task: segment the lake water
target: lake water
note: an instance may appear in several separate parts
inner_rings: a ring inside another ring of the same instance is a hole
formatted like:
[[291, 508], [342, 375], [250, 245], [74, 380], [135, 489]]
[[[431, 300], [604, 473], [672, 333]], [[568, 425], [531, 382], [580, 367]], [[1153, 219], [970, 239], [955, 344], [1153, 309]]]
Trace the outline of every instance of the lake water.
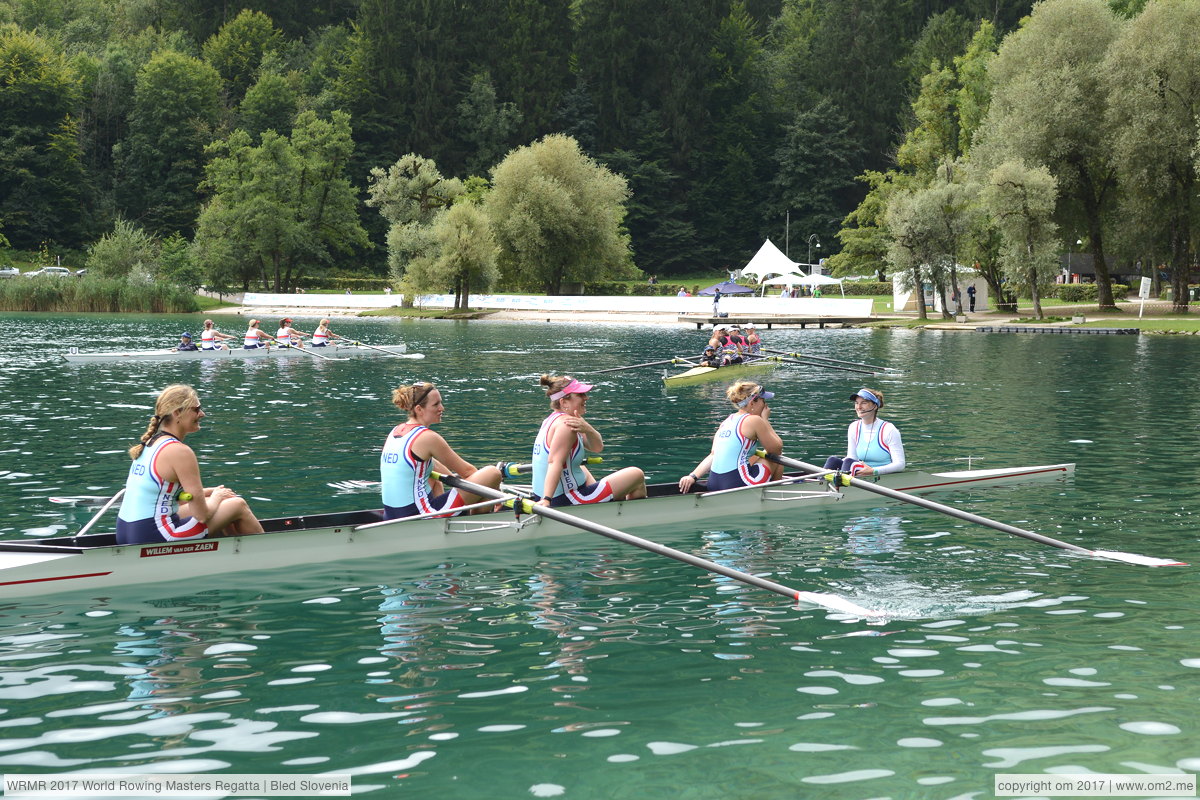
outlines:
[[[686, 525], [641, 534], [798, 588], [840, 594], [893, 615], [876, 626], [811, 609], [588, 534], [528, 545], [331, 564], [105, 591], [0, 601], [0, 773], [351, 773], [356, 795], [382, 797], [991, 798], [995, 773], [1200, 773], [1200, 647], [1195, 568], [1148, 568], [1087, 559], [910, 506], [882, 505], [799, 513], [757, 527]], [[440, 432], [474, 464], [526, 459], [547, 401], [534, 384], [542, 371], [575, 373], [698, 351], [705, 334], [665, 326], [340, 320], [334, 330], [377, 344], [404, 341], [427, 359], [68, 366], [56, 357], [68, 347], [117, 350], [171, 344], [200, 318], [7, 315], [0, 347], [0, 536], [11, 538], [73, 532], [92, 514], [48, 503], [51, 494], [112, 494], [123, 485], [129, 445], [142, 433], [157, 390], [179, 380], [197, 385], [209, 418], [192, 438], [207, 484], [226, 483], [250, 498], [260, 517], [376, 506], [377, 497], [334, 492], [327, 482], [376, 476], [381, 439], [398, 418], [389, 391], [401, 381], [435, 380], [448, 408]], [[764, 331], [769, 344], [825, 357], [893, 366], [902, 372], [864, 380], [887, 393], [886, 417], [899, 424], [914, 468], [1000, 467], [1076, 461], [1074, 479], [938, 496], [941, 501], [1080, 545], [1200, 562], [1196, 523], [1200, 389], [1196, 338], [1007, 335], [871, 330]], [[598, 375], [588, 414], [608, 442], [601, 472], [636, 463], [655, 481], [675, 480], [701, 458], [726, 408], [720, 383], [663, 392], [660, 367]], [[814, 462], [841, 451], [858, 374], [786, 365], [764, 379], [787, 452]]]

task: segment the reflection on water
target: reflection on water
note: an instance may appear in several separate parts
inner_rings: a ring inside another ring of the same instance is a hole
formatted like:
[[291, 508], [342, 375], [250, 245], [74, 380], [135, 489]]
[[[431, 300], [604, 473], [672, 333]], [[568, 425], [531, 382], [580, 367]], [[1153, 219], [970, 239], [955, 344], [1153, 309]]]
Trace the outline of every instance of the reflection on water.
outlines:
[[[1153, 569], [1090, 560], [916, 508], [854, 506], [803, 512], [747, 527], [684, 525], [655, 529], [652, 537], [715, 561], [806, 590], [836, 593], [894, 614], [882, 627], [840, 618], [587, 534], [538, 544], [345, 563], [0, 603], [0, 767], [6, 772], [350, 772], [357, 792], [391, 796], [731, 797], [900, 797], [989, 797], [995, 772], [1197, 772], [1194, 678], [1199, 668], [1191, 568]], [[173, 339], [179, 319], [12, 316], [1, 349], [0, 528], [7, 537], [79, 528], [92, 512], [47, 503], [54, 494], [112, 494], [124, 476], [127, 446], [143, 426], [154, 391], [175, 380], [197, 383], [211, 416], [193, 442], [210, 476], [252, 495], [261, 513], [346, 510], [370, 503], [366, 495], [328, 492], [327, 481], [374, 477], [381, 438], [398, 415], [387, 399], [396, 382], [421, 378], [442, 384], [449, 409], [441, 432], [475, 463], [523, 459], [547, 402], [534, 386], [541, 371], [578, 372], [688, 353], [702, 334], [668, 328], [345, 321], [338, 330], [374, 343], [403, 339], [428, 359], [70, 367], [52, 359], [61, 345], [132, 347]], [[879, 377], [914, 464], [942, 468], [969, 454], [983, 467], [1078, 460], [1076, 479], [938, 497], [974, 512], [1081, 544], [1199, 560], [1192, 508], [1197, 469], [1187, 431], [1200, 422], [1194, 371], [1181, 369], [1196, 342], [1100, 337], [1025, 337], [833, 330], [768, 332], [784, 349], [902, 367], [901, 375]], [[589, 412], [608, 442], [603, 470], [638, 463], [657, 480], [674, 480], [698, 461], [726, 408], [717, 385], [663, 392], [653, 370], [602, 375]], [[768, 383], [779, 395], [772, 420], [796, 455], [828, 454], [843, 444], [853, 374], [780, 367]], [[1140, 423], [1165, 406], [1173, 409], [1170, 427]]]

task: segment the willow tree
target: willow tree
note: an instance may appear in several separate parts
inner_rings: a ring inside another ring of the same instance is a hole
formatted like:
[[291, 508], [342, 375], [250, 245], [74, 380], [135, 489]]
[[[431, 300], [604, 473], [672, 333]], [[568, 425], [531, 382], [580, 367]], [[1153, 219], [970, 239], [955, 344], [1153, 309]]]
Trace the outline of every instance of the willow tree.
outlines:
[[1102, 67], [1106, 54], [1121, 32], [1121, 22], [1104, 0], [1046, 0], [1037, 4], [1022, 28], [1006, 37], [989, 68], [993, 94], [988, 112], [971, 156], [992, 169], [1008, 160], [1045, 166], [1058, 182], [1059, 198], [1056, 214], [1062, 224], [1085, 231], [1095, 266], [1101, 308], [1114, 308], [1112, 285], [1105, 258], [1105, 219], [1114, 206], [1118, 175], [1111, 156], [1108, 106], [1110, 87]]
[[1111, 49], [1105, 67], [1112, 93], [1109, 112], [1113, 132], [1112, 147], [1123, 187], [1123, 210], [1136, 220], [1140, 230], [1159, 232], [1166, 241], [1162, 249], [1170, 253], [1170, 269], [1175, 311], [1186, 312], [1189, 298], [1187, 288], [1191, 262], [1200, 234], [1200, 205], [1195, 197], [1200, 189], [1197, 161], [1200, 157], [1200, 55], [1192, 37], [1200, 27], [1200, 0], [1173, 0], [1151, 3], [1129, 23]]
[[1035, 317], [1040, 320], [1044, 316], [1040, 301], [1042, 286], [1049, 283], [1057, 269], [1058, 228], [1052, 219], [1056, 204], [1057, 188], [1055, 179], [1045, 167], [1031, 168], [1017, 162], [1005, 162], [992, 170], [983, 193], [983, 200], [1002, 236], [1001, 263], [1007, 278], [1011, 283], [1028, 290], [1032, 298]]
[[539, 287], [549, 294], [560, 294], [563, 282], [614, 278], [633, 274], [628, 236], [621, 229], [628, 192], [626, 180], [582, 153], [576, 140], [557, 133], [511, 152], [493, 171], [493, 186], [484, 203], [500, 250], [498, 262], [503, 276], [513, 286]]

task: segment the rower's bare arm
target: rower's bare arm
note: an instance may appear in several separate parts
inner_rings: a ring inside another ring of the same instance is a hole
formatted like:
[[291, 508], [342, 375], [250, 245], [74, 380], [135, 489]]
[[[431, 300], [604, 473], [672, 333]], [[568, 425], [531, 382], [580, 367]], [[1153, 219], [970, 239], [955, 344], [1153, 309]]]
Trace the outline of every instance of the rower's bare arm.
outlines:
[[576, 415], [568, 415], [562, 419], [564, 424], [574, 432], [584, 436], [584, 448], [590, 452], [597, 453], [603, 452], [604, 444], [601, 434], [584, 418]]
[[463, 477], [469, 476], [475, 472], [475, 467], [457, 454], [439, 434], [429, 431], [424, 435], [431, 436], [430, 447], [434, 461], [434, 469], [444, 473], [451, 472]]
[[766, 419], [760, 418], [755, 432], [757, 440], [768, 452], [776, 455], [781, 453], [783, 449], [783, 442], [781, 438]]
[[160, 452], [159, 459], [159, 468], [164, 478], [179, 483], [183, 491], [192, 495], [192, 499], [187, 502], [187, 511], [189, 515], [202, 522], [207, 524], [219, 499], [215, 500], [211, 498], [211, 493], [205, 490], [201, 481], [198, 462], [194, 452], [190, 447], [182, 443], [174, 443]]
[[707, 474], [711, 470], [711, 466], [713, 459], [713, 455], [711, 451], [688, 475], [682, 477], [679, 482], [679, 487], [681, 492], [686, 493], [690, 491], [697, 481]]

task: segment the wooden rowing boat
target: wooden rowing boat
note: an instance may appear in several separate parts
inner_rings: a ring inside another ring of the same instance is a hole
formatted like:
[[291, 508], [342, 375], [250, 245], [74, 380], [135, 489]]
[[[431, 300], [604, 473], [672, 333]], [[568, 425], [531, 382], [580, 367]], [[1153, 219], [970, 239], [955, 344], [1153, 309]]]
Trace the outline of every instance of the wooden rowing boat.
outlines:
[[[510, 511], [452, 518], [381, 521], [381, 511], [373, 509], [262, 520], [265, 534], [161, 544], [117, 545], [114, 533], [0, 542], [0, 598], [168, 581], [243, 571], [286, 568], [307, 564], [517, 542], [580, 533], [576, 527], [535, 516], [518, 518]], [[719, 492], [680, 494], [675, 483], [649, 486], [649, 499], [572, 507], [568, 511], [577, 517], [624, 530], [654, 528], [734, 518], [748, 522], [838, 503], [881, 502], [875, 495], [855, 487], [834, 491], [823, 480], [793, 476], [776, 483]], [[932, 474], [914, 471], [882, 476], [878, 483], [902, 491], [920, 493], [991, 486], [1033, 480], [1058, 479], [1073, 475], [1074, 463], [1009, 469], [965, 470]]]
[[747, 375], [760, 374], [779, 365], [782, 360], [778, 358], [769, 356], [750, 362], [718, 367], [696, 366], [682, 373], [671, 375], [664, 375], [663, 380], [664, 384], [669, 387], [698, 383], [710, 380], [727, 380], [732, 381]]
[[370, 346], [353, 343], [314, 348], [274, 347], [251, 349], [237, 347], [226, 350], [199, 350], [193, 351], [155, 350], [79, 353], [75, 349], [61, 356], [70, 363], [112, 363], [156, 361], [235, 360], [243, 359], [282, 358], [337, 358], [387, 356], [417, 359], [424, 358], [423, 354], [407, 354], [405, 344], [381, 346]]

